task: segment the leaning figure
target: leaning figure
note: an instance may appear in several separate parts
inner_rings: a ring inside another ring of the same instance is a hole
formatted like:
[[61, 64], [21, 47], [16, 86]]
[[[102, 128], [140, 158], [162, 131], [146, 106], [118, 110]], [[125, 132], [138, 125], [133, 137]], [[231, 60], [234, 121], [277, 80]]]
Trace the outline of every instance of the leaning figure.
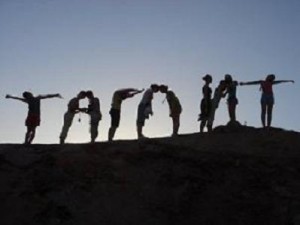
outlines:
[[172, 119], [173, 123], [173, 129], [172, 136], [174, 137], [178, 135], [178, 131], [180, 126], [180, 115], [182, 112], [182, 107], [178, 98], [173, 91], [169, 90], [167, 85], [160, 85], [159, 89], [161, 93], [165, 93], [166, 94], [166, 98], [169, 106], [169, 111], [170, 111], [169, 115]]
[[111, 125], [109, 129], [108, 138], [109, 141], [112, 141], [114, 137], [116, 131], [119, 126], [121, 113], [121, 106], [123, 101], [128, 98], [131, 98], [137, 94], [141, 93], [145, 90], [144, 89], [140, 90], [131, 88], [127, 88], [125, 89], [120, 89], [115, 91], [112, 98], [111, 108], [109, 114], [110, 112], [111, 120]]

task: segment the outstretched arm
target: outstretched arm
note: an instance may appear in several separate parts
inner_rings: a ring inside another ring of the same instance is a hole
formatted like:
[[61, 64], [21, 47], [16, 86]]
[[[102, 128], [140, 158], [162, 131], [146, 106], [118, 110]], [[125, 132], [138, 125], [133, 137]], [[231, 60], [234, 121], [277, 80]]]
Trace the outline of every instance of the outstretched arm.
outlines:
[[46, 95], [39, 95], [38, 98], [40, 99], [55, 98], [56, 97], [57, 98], [61, 98], [63, 97], [59, 94], [50, 94]]
[[23, 98], [12, 96], [8, 94], [6, 96], [7, 99], [12, 99], [21, 101], [26, 103], [27, 101]]
[[137, 89], [133, 89], [129, 92], [126, 93], [128, 93], [127, 96], [129, 98], [130, 98], [136, 95], [137, 94], [141, 93], [145, 90], [143, 89], [139, 90]]
[[276, 80], [278, 81], [274, 81], [273, 84], [286, 83], [290, 82], [293, 83], [294, 83], [294, 80]]
[[260, 80], [258, 81], [245, 82], [241, 82], [239, 83], [241, 86], [246, 85], [254, 85], [261, 84], [262, 81]]

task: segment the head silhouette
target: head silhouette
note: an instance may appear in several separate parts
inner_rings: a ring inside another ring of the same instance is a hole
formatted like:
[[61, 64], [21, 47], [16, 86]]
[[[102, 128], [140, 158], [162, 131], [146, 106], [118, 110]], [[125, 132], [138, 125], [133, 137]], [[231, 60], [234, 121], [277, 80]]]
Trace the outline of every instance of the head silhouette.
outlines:
[[160, 85], [159, 88], [160, 92], [163, 93], [167, 93], [168, 89], [168, 86], [166, 85]]
[[33, 94], [30, 92], [23, 92], [23, 96], [26, 100], [27, 99], [33, 98]]
[[86, 97], [90, 99], [94, 98], [94, 96], [93, 92], [89, 90], [89, 91], [86, 92]]
[[153, 84], [149, 87], [154, 91], [152, 92], [156, 92], [155, 93], [159, 91], [159, 85], [155, 84]]
[[268, 76], [267, 74], [266, 81], [268, 81], [273, 82], [275, 79], [276, 78], [274, 74], [269, 74]]
[[212, 83], [212, 76], [209, 74], [207, 74], [202, 78], [205, 82], [206, 80], [206, 83]]
[[231, 83], [233, 80], [231, 75], [229, 74], [225, 74], [224, 79], [226, 83]]
[[77, 98], [82, 99], [84, 99], [86, 96], [86, 92], [84, 91], [80, 91], [78, 95], [77, 94]]

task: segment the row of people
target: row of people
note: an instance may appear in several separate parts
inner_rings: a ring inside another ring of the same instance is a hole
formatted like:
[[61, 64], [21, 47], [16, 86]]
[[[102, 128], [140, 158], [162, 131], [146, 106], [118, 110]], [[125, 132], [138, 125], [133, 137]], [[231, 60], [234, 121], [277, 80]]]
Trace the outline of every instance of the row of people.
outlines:
[[[233, 80], [231, 75], [226, 74], [223, 81], [221, 79], [213, 94], [210, 85], [213, 80], [211, 75], [208, 74], [203, 77], [205, 83], [202, 89], [203, 97], [200, 104], [200, 112], [198, 120], [200, 123], [200, 132], [203, 132], [206, 125], [208, 132], [212, 131], [216, 111], [222, 98], [227, 96], [228, 112], [230, 121], [236, 121], [236, 108], [238, 101], [236, 94], [237, 85], [260, 85], [262, 93], [261, 102], [261, 119], [263, 127], [270, 127], [272, 119], [272, 111], [274, 103], [273, 85], [286, 82], [295, 82], [292, 80], [281, 80], [275, 81], [275, 74], [268, 75], [265, 80], [246, 82], [238, 82]], [[153, 95], [159, 91], [165, 94], [173, 124], [173, 129], [172, 136], [177, 136], [180, 125], [180, 116], [182, 112], [182, 107], [178, 98], [173, 91], [169, 89], [167, 85], [161, 85], [153, 84], [145, 91], [132, 88], [122, 89], [116, 90], [113, 95], [110, 112], [111, 120], [111, 125], [108, 132], [108, 140], [112, 141], [116, 131], [119, 126], [121, 114], [121, 107], [122, 103], [125, 99], [133, 97], [138, 94], [144, 92], [143, 96], [138, 106], [137, 119], [136, 123], [137, 127], [137, 135], [139, 139], [144, 138], [143, 129], [146, 119], [153, 115], [152, 106]], [[99, 98], [95, 97], [92, 91], [81, 91], [78, 95], [69, 101], [67, 111], [64, 115], [64, 122], [60, 136], [60, 144], [64, 143], [74, 118], [75, 114], [82, 112], [87, 113], [90, 117], [90, 126], [91, 142], [94, 143], [98, 135], [98, 126], [102, 117]], [[23, 92], [23, 98], [7, 95], [6, 98], [18, 100], [28, 104], [28, 115], [25, 122], [27, 129], [25, 137], [25, 144], [31, 144], [35, 136], [36, 127], [40, 125], [40, 100], [50, 98], [62, 98], [61, 94], [54, 94], [34, 96], [29, 92]], [[88, 97], [89, 103], [88, 108], [79, 108], [79, 101]], [[266, 113], [267, 115], [267, 124], [266, 121]]]
[[201, 121], [200, 126], [200, 132], [204, 132], [203, 131], [206, 125], [209, 133], [212, 129], [215, 113], [219, 105], [220, 100], [226, 96], [227, 96], [228, 113], [229, 115], [230, 121], [236, 121], [236, 107], [238, 104], [238, 100], [236, 94], [237, 86], [252, 85], [260, 85], [260, 89], [262, 93], [261, 98], [261, 118], [262, 126], [267, 128], [271, 126], [272, 118], [272, 114], [273, 106], [275, 102], [274, 100], [273, 85], [290, 82], [294, 84], [294, 80], [275, 80], [276, 78], [274, 74], [270, 74], [266, 76], [265, 80], [261, 80], [245, 82], [240, 82], [234, 81], [231, 75], [227, 74], [224, 76], [224, 80], [221, 80], [217, 88], [215, 90], [212, 98], [212, 89], [209, 87], [213, 80], [211, 75], [208, 74], [203, 77], [205, 83], [202, 89], [203, 97], [201, 101], [200, 108], [201, 114], [200, 112], [198, 121]]
[[[98, 126], [102, 117], [99, 98], [95, 97], [92, 91], [80, 91], [78, 95], [69, 101], [67, 110], [64, 116], [64, 120], [62, 130], [60, 134], [60, 143], [64, 144], [71, 126], [74, 118], [77, 113], [87, 113], [90, 117], [90, 125], [91, 143], [94, 143], [98, 135]], [[167, 85], [162, 85], [152, 84], [150, 88], [146, 90], [138, 107], [137, 126], [137, 130], [138, 138], [144, 138], [142, 131], [143, 127], [145, 124], [145, 120], [149, 118], [149, 115], [153, 115], [152, 104], [153, 94], [160, 90], [162, 93], [166, 94], [166, 98], [169, 104], [170, 110], [170, 115], [173, 120], [173, 135], [177, 135], [180, 124], [180, 116], [182, 109], [179, 100], [176, 96], [173, 91], [169, 90]], [[51, 98], [62, 98], [61, 94], [52, 94], [35, 96], [29, 92], [24, 92], [22, 98], [10, 95], [6, 95], [6, 99], [15, 99], [28, 104], [28, 114], [25, 123], [27, 130], [25, 136], [25, 144], [31, 144], [35, 136], [36, 129], [40, 124], [40, 104], [41, 100]], [[120, 89], [115, 91], [112, 98], [111, 108], [109, 112], [111, 117], [111, 125], [108, 132], [108, 140], [112, 142], [116, 131], [119, 126], [121, 114], [121, 107], [122, 103], [125, 99], [130, 98], [140, 93], [144, 92], [144, 89], [140, 90], [132, 88], [128, 88], [126, 89]], [[79, 101], [88, 98], [89, 103], [87, 108], [80, 108]]]

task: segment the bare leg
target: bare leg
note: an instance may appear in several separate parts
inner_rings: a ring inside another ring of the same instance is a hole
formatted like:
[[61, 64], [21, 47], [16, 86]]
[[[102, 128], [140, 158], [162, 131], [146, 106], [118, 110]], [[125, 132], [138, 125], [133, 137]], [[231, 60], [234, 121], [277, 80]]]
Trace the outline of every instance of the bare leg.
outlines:
[[113, 140], [117, 127], [110, 127], [108, 136], [108, 140], [111, 141]]
[[142, 133], [143, 127], [144, 126], [138, 125], [137, 128], [137, 132], [138, 138], [143, 138], [144, 137]]
[[176, 136], [178, 135], [178, 131], [180, 126], [180, 115], [177, 115], [172, 117], [173, 123], [173, 132], [172, 136]]
[[202, 120], [200, 124], [200, 132], [201, 134], [204, 130], [204, 128], [206, 124], [207, 120]]
[[266, 115], [266, 104], [261, 104], [261, 120], [263, 127], [266, 127], [266, 123], [265, 119]]
[[267, 110], [267, 126], [270, 127], [271, 125], [272, 119], [272, 115], [273, 105], [268, 105]]
[[231, 102], [228, 106], [229, 115], [230, 119], [230, 121], [236, 121], [236, 104], [232, 103]]

